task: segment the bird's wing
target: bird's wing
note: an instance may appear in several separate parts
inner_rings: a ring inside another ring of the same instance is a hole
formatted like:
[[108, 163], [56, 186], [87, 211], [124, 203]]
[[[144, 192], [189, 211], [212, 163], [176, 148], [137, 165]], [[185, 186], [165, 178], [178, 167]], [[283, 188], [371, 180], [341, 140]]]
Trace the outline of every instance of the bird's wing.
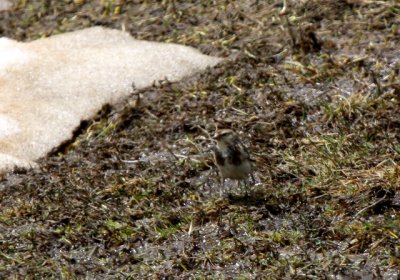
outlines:
[[214, 157], [217, 165], [224, 165], [225, 159], [223, 155], [218, 148], [214, 147]]

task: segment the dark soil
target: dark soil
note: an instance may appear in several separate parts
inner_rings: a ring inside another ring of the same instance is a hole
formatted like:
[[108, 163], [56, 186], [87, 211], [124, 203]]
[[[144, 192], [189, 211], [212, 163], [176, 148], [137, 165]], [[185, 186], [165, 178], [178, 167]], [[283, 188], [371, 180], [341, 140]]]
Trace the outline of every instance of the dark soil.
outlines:
[[[0, 35], [24, 41], [96, 25], [128, 30], [134, 38], [184, 44], [195, 47], [207, 54], [229, 58], [226, 62], [197, 76], [178, 83], [163, 82], [159, 85], [137, 92], [119, 104], [103, 108], [98, 117], [83, 123], [78, 136], [47, 157], [40, 160], [40, 168], [33, 170], [17, 170], [4, 176], [0, 182], [0, 278], [168, 279], [398, 279], [400, 262], [400, 5], [398, 1], [324, 0], [290, 1], [285, 15], [281, 15], [282, 1], [76, 1], [19, 1], [16, 10], [0, 13]], [[248, 197], [232, 182], [226, 182], [226, 196], [218, 195], [219, 181], [210, 152], [213, 144], [210, 139], [217, 127], [235, 129], [249, 148], [257, 166], [256, 181]]]

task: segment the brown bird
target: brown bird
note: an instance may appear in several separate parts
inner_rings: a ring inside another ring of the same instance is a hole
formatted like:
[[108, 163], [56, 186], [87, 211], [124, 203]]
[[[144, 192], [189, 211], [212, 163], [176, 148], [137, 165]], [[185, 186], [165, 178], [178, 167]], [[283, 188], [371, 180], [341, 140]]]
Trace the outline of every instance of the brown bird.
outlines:
[[245, 147], [240, 140], [239, 136], [232, 130], [228, 129], [223, 129], [218, 131], [214, 137], [218, 145], [214, 149], [214, 156], [216, 165], [220, 173], [222, 179], [220, 192], [222, 193], [224, 187], [224, 183], [226, 178], [238, 180], [238, 185], [240, 180], [244, 180], [247, 195], [247, 180], [250, 174], [254, 184], [255, 181], [252, 172], [252, 164], [249, 153]]

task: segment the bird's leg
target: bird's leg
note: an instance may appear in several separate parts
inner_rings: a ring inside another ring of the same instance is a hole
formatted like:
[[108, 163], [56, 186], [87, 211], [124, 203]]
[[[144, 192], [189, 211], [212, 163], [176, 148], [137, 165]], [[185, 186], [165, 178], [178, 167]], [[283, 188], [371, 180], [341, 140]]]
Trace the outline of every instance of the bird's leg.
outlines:
[[239, 189], [242, 194], [243, 192], [243, 187], [244, 189], [247, 197], [247, 189], [246, 180], [243, 180], [243, 183], [242, 180], [237, 180], [238, 186]]
[[248, 189], [248, 183], [246, 178], [244, 181], [245, 191], [245, 195], [246, 197], [249, 196]]
[[253, 174], [254, 173], [250, 173], [252, 181], [252, 184], [255, 185], [256, 183], [255, 178]]
[[221, 177], [220, 192], [220, 196], [223, 196], [224, 192], [224, 190], [225, 178], [223, 177]]

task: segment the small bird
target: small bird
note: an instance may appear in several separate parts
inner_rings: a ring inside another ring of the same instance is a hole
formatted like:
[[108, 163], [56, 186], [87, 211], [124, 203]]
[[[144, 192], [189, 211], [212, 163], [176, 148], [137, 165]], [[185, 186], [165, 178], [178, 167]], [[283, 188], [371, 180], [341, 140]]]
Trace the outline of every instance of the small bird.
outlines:
[[249, 153], [245, 147], [241, 142], [239, 137], [233, 130], [229, 129], [223, 129], [218, 131], [214, 137], [218, 145], [214, 149], [214, 156], [216, 165], [221, 175], [222, 182], [220, 191], [222, 195], [224, 184], [226, 178], [238, 180], [238, 185], [240, 180], [244, 180], [247, 195], [247, 180], [250, 174], [254, 184], [255, 180], [251, 170], [253, 169]]

